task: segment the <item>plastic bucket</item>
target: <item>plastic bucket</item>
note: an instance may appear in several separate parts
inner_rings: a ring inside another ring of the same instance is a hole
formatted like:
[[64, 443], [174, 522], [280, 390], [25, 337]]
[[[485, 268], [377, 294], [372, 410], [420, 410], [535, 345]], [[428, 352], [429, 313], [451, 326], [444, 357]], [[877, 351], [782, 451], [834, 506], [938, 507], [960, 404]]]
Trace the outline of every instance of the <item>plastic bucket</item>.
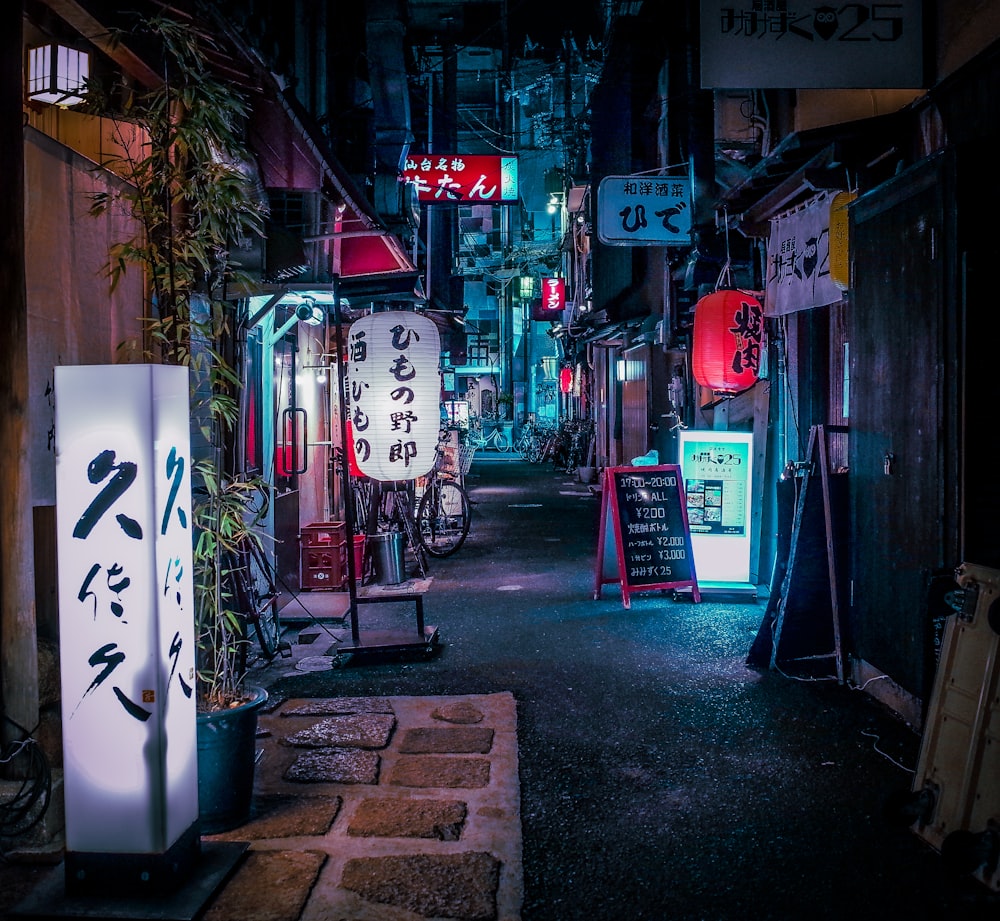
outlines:
[[378, 584], [387, 585], [397, 584], [406, 580], [404, 557], [404, 549], [403, 534], [399, 532], [381, 532], [370, 537], [373, 543], [372, 554], [374, 564], [375, 580]]

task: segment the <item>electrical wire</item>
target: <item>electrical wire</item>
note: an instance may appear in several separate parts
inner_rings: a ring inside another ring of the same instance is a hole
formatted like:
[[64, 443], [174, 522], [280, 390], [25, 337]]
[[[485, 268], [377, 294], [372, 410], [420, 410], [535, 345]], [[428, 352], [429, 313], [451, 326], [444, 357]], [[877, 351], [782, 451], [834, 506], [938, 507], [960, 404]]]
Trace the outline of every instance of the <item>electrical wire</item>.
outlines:
[[915, 769], [906, 766], [892, 757], [878, 746], [878, 742], [880, 738], [877, 734], [866, 730], [861, 730], [861, 735], [874, 739], [872, 747], [875, 752], [883, 757], [895, 766], [910, 774], [916, 774]]
[[39, 823], [47, 811], [51, 798], [52, 779], [49, 762], [41, 748], [29, 732], [10, 718], [5, 716], [6, 721], [16, 728], [23, 738], [0, 749], [0, 766], [16, 766], [16, 772], [21, 781], [16, 791], [8, 795], [0, 793], [0, 838], [12, 838], [22, 835]]

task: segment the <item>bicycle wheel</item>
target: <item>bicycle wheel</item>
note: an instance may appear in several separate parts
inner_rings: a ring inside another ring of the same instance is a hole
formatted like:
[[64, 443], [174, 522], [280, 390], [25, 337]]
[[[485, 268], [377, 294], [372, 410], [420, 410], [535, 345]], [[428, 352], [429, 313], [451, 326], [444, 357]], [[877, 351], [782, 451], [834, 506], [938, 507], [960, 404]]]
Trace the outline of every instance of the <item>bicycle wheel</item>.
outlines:
[[273, 659], [280, 650], [281, 629], [277, 606], [278, 596], [273, 569], [262, 548], [253, 541], [248, 539], [239, 552], [240, 562], [236, 575], [236, 587], [239, 603], [247, 618], [252, 624], [262, 653], [267, 660]]
[[446, 557], [456, 552], [464, 543], [470, 528], [470, 504], [464, 489], [454, 481], [434, 481], [425, 491], [419, 503], [417, 515], [417, 531], [419, 539], [428, 553], [435, 557]]
[[505, 453], [511, 451], [511, 442], [506, 432], [506, 428], [499, 425], [495, 431], [496, 432], [495, 445], [497, 450]]
[[395, 531], [403, 534], [405, 547], [409, 548], [421, 578], [426, 577], [428, 560], [428, 555], [425, 547], [420, 539], [419, 530], [417, 526], [411, 484], [400, 481], [394, 489], [390, 489], [383, 493], [383, 497], [386, 501], [385, 511], [386, 519], [382, 531]]

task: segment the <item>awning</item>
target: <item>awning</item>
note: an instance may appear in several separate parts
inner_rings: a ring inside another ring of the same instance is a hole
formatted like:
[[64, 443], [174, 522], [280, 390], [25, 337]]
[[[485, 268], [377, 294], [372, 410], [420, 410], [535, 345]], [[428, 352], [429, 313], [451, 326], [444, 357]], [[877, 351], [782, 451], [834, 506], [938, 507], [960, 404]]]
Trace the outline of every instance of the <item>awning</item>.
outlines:
[[769, 155], [757, 163], [743, 179], [720, 196], [716, 211], [727, 213], [729, 226], [751, 237], [768, 236], [769, 219], [776, 214], [792, 208], [822, 191], [843, 190], [849, 186], [870, 185], [889, 177], [903, 154], [898, 148], [907, 136], [904, 132], [906, 111], [809, 129], [788, 135]]
[[314, 235], [304, 235], [302, 241], [305, 246], [327, 246], [332, 250], [334, 270], [343, 280], [370, 275], [409, 274], [417, 271], [400, 240], [389, 231], [339, 162], [311, 134], [297, 101], [284, 92], [274, 97], [260, 96], [253, 99], [250, 132], [252, 145], [257, 154], [261, 177], [266, 188], [295, 190], [308, 189], [322, 191], [338, 212], [333, 222]]

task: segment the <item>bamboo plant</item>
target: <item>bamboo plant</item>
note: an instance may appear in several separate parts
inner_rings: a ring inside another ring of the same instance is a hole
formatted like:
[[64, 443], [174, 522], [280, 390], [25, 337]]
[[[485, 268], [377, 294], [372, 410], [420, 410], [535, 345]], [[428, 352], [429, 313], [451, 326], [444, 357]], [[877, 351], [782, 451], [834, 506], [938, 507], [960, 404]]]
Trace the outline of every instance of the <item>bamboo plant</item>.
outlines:
[[234, 329], [236, 307], [225, 294], [244, 282], [234, 255], [247, 240], [263, 234], [265, 209], [255, 196], [253, 183], [241, 165], [249, 161], [240, 132], [248, 111], [245, 97], [208, 67], [208, 36], [182, 21], [164, 16], [139, 21], [131, 34], [159, 49], [163, 78], [161, 85], [142, 91], [119, 86], [113, 98], [92, 85], [87, 93], [91, 110], [114, 124], [121, 151], [104, 165], [127, 180], [120, 190], [95, 194], [90, 205], [93, 215], [124, 206], [136, 221], [136, 234], [111, 246], [107, 268], [112, 288], [132, 269], [145, 272], [151, 297], [144, 318], [145, 341], [122, 343], [123, 360], [159, 361], [187, 366], [190, 371], [192, 424], [192, 505], [198, 705], [202, 711], [231, 707], [246, 699], [247, 627], [227, 586], [231, 555], [242, 539], [260, 540], [261, 498], [269, 495], [266, 482], [240, 475], [233, 445], [238, 428], [241, 380], [236, 361]]

